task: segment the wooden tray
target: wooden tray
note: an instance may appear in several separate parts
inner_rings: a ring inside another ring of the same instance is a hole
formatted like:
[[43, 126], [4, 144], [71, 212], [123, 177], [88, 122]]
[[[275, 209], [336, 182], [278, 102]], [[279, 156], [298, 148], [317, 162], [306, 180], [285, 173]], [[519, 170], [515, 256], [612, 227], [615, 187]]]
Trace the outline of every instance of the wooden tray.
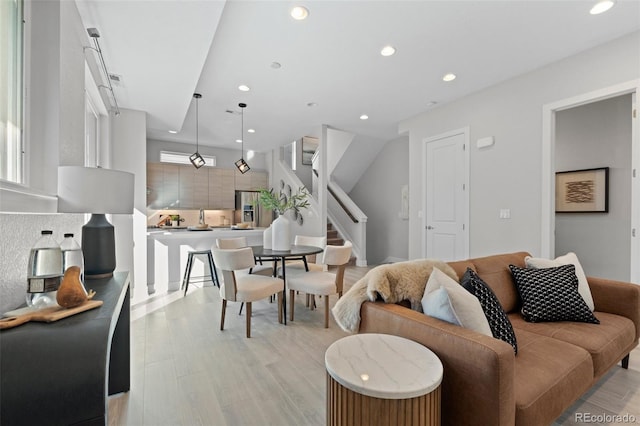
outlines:
[[12, 317], [4, 318], [0, 320], [0, 330], [7, 329], [23, 324], [30, 321], [45, 322], [53, 322], [89, 310], [96, 308], [102, 305], [104, 301], [98, 300], [89, 300], [76, 307], [67, 309], [60, 306], [54, 306], [27, 313]]

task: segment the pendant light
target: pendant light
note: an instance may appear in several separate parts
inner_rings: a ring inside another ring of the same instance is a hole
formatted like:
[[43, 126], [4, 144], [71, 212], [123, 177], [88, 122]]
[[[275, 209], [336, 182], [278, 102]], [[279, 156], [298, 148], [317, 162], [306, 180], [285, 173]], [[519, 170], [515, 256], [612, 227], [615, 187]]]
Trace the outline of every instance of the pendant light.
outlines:
[[242, 142], [241, 151], [241, 158], [237, 161], [235, 163], [236, 166], [241, 173], [244, 174], [250, 170], [248, 163], [243, 159], [244, 151], [243, 147], [244, 145], [244, 124], [243, 119], [244, 113], [244, 109], [247, 105], [244, 103], [239, 103], [238, 105], [241, 109], [241, 144]]
[[196, 169], [198, 169], [205, 165], [205, 161], [198, 151], [199, 147], [198, 134], [198, 100], [203, 96], [198, 93], [194, 93], [193, 96], [195, 98], [196, 116], [196, 152], [189, 157], [191, 162]]

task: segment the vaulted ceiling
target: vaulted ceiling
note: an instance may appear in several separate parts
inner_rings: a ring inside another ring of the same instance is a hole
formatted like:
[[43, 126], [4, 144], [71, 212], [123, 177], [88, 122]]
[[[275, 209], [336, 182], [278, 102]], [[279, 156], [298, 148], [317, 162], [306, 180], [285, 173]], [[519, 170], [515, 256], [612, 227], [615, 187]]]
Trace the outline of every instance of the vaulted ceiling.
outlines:
[[[203, 94], [199, 104], [199, 144], [236, 149], [242, 133], [238, 102], [247, 103], [244, 115], [245, 149], [266, 151], [306, 135], [318, 135], [321, 124], [386, 141], [397, 137], [398, 122], [492, 85], [640, 29], [640, 1], [621, 0], [609, 11], [600, 15], [588, 14], [595, 1], [583, 0], [551, 1], [529, 0], [495, 1], [372, 1], [350, 0], [337, 1], [153, 0], [76, 0], [84, 25], [100, 30], [100, 42], [109, 72], [122, 78], [114, 88], [119, 107], [147, 111], [147, 138], [195, 144], [194, 91]], [[289, 14], [294, 5], [304, 5], [310, 13], [306, 20], [294, 20]], [[386, 44], [396, 48], [395, 56], [384, 57], [379, 53]], [[458, 77], [447, 84], [441, 78], [450, 71]], [[251, 89], [245, 93], [237, 88], [245, 84]]]

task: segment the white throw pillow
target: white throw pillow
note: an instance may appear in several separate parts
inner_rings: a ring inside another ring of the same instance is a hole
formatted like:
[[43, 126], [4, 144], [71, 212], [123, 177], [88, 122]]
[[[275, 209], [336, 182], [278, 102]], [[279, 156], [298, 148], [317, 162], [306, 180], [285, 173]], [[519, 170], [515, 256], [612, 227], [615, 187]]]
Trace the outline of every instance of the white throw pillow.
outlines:
[[570, 252], [555, 259], [534, 258], [529, 256], [525, 257], [525, 262], [527, 267], [537, 269], [548, 268], [571, 264], [575, 265], [575, 273], [578, 279], [578, 291], [591, 311], [594, 311], [594, 304], [588, 283], [586, 275], [575, 253]]
[[444, 287], [441, 287], [425, 295], [422, 300], [423, 313], [438, 319], [460, 326], [461, 323], [454, 309], [447, 291]]
[[425, 292], [423, 298], [423, 310], [424, 310], [426, 298], [428, 299], [430, 294], [440, 288], [446, 289], [452, 307], [456, 318], [463, 327], [470, 329], [485, 335], [493, 337], [489, 324], [478, 299], [464, 288], [457, 282], [437, 268], [434, 267], [425, 287]]

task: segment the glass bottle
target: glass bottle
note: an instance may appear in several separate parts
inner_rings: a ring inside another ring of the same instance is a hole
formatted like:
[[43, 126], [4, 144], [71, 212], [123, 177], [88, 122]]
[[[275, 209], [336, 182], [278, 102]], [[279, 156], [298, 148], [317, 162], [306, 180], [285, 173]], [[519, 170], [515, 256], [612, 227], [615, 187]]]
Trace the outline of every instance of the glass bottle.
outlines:
[[56, 303], [56, 293], [61, 281], [63, 274], [63, 259], [60, 247], [53, 237], [53, 231], [49, 230], [42, 230], [40, 238], [33, 247], [30, 252], [27, 277], [28, 281], [26, 300], [28, 306], [40, 309], [49, 306], [54, 306]]
[[62, 253], [63, 260], [62, 269], [65, 273], [70, 266], [78, 266], [80, 269], [80, 279], [83, 286], [83, 290], [87, 293], [84, 287], [84, 262], [83, 253], [81, 248], [74, 238], [74, 233], [65, 233], [64, 238], [60, 246]]

